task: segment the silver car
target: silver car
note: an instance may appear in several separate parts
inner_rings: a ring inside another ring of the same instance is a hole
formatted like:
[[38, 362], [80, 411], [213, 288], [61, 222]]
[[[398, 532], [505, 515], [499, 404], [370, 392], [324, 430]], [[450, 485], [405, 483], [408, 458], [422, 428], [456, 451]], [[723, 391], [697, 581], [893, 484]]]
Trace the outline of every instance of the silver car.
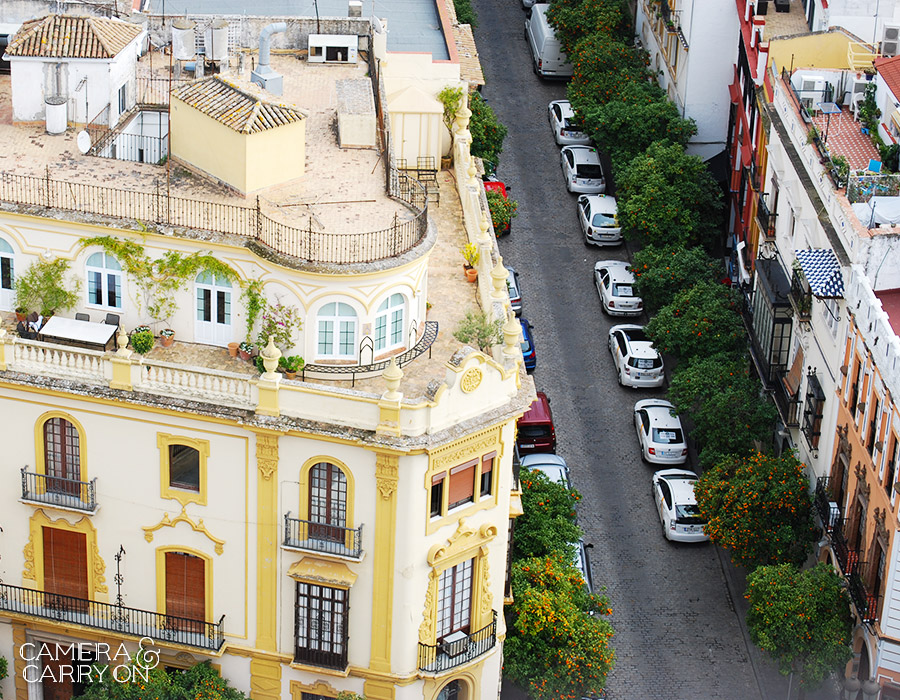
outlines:
[[579, 221], [587, 243], [599, 246], [612, 245], [619, 245], [622, 241], [622, 235], [617, 216], [617, 203], [615, 198], [609, 195], [602, 194], [600, 195], [579, 195], [578, 200], [578, 211]]
[[556, 143], [560, 145], [589, 145], [591, 141], [589, 136], [572, 125], [575, 114], [570, 102], [566, 100], [556, 100], [549, 103], [548, 108], [548, 119], [551, 125]]
[[564, 146], [561, 150], [561, 166], [566, 182], [566, 186], [569, 192], [591, 194], [600, 194], [605, 192], [606, 184], [599, 153], [595, 147], [580, 145]]
[[563, 458], [551, 453], [534, 453], [521, 458], [520, 465], [521, 470], [532, 470], [541, 472], [551, 480], [561, 484], [571, 490], [571, 482], [569, 476], [569, 471], [566, 463]]

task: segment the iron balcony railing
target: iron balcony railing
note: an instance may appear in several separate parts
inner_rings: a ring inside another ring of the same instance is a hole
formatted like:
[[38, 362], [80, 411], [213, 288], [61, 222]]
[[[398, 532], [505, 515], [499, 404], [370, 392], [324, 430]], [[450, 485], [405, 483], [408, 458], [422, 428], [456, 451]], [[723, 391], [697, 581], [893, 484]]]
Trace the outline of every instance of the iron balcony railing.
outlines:
[[96, 510], [96, 477], [88, 482], [31, 472], [27, 472], [27, 467], [22, 467], [21, 472], [22, 500], [69, 508], [92, 513]]
[[493, 611], [491, 623], [477, 631], [467, 635], [459, 633], [458, 637], [451, 635], [435, 645], [429, 645], [419, 642], [418, 657], [418, 667], [421, 672], [440, 673], [450, 670], [476, 658], [493, 648], [496, 644], [497, 611]]
[[775, 221], [777, 214], [770, 211], [766, 202], [764, 193], [759, 194], [756, 213], [760, 231], [764, 239], [769, 240], [773, 240], [775, 236]]
[[800, 406], [801, 402], [798, 394], [792, 395], [787, 388], [783, 379], [784, 376], [783, 367], [776, 374], [775, 378], [771, 385], [773, 398], [780, 417], [785, 427], [790, 428], [798, 428], [800, 425]]
[[799, 320], [804, 321], [809, 321], [811, 317], [811, 313], [812, 297], [809, 285], [798, 270], [794, 270], [792, 275], [790, 292], [789, 296], [791, 304]]
[[328, 553], [357, 559], [361, 558], [362, 525], [355, 529], [293, 518], [287, 512], [284, 519], [284, 546], [296, 549]]
[[215, 651], [219, 650], [223, 644], [224, 614], [216, 623], [185, 618], [95, 601], [4, 584], [0, 584], [0, 610], [45, 619], [88, 627], [136, 637], [149, 637], [157, 643], [171, 643]]
[[824, 531], [829, 535], [835, 526], [841, 519], [841, 515], [840, 506], [834, 500], [831, 487], [831, 477], [819, 477], [817, 480], [814, 499], [814, 505], [822, 523]]
[[867, 576], [867, 566], [865, 562], [858, 562], [855, 566], [853, 571], [847, 574], [848, 590], [852, 601], [862, 622], [867, 623], [876, 621], [877, 616], [878, 596], [870, 592], [865, 583]]

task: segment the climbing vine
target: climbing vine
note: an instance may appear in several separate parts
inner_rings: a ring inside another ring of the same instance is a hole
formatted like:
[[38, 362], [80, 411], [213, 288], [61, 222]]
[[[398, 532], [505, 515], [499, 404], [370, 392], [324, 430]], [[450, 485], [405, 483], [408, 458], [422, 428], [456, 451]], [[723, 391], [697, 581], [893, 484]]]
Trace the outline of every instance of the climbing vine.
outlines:
[[166, 251], [159, 259], [148, 256], [143, 246], [133, 241], [119, 239], [109, 236], [97, 236], [80, 240], [82, 248], [97, 246], [116, 259], [141, 292], [141, 298], [137, 299], [139, 310], [146, 310], [147, 314], [157, 322], [169, 319], [177, 309], [175, 293], [186, 288], [188, 280], [204, 272], [212, 276], [227, 279], [231, 282], [240, 282], [237, 272], [227, 264], [214, 257], [211, 253], [195, 252], [188, 255], [174, 251]]
[[266, 306], [266, 300], [263, 294], [263, 283], [259, 280], [249, 280], [242, 290], [242, 298], [244, 302], [247, 314], [246, 323], [246, 342], [251, 342], [252, 335], [255, 322]]

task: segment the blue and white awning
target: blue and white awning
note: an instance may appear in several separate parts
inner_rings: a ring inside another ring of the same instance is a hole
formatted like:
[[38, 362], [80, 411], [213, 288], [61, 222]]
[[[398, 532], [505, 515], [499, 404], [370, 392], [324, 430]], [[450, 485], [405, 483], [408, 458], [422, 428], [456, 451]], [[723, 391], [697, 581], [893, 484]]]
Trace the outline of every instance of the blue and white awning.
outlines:
[[795, 251], [796, 259], [810, 288], [811, 293], [818, 298], [843, 298], [844, 286], [840, 263], [831, 249], [808, 249]]

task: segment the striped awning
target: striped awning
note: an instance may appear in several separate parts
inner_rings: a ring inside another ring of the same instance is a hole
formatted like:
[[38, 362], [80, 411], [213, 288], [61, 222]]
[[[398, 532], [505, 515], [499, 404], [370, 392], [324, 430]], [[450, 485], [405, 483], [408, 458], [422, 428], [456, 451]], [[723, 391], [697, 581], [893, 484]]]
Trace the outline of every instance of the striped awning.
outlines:
[[831, 249], [808, 249], [795, 251], [797, 261], [810, 288], [811, 293], [818, 298], [843, 298], [844, 286], [840, 263]]

